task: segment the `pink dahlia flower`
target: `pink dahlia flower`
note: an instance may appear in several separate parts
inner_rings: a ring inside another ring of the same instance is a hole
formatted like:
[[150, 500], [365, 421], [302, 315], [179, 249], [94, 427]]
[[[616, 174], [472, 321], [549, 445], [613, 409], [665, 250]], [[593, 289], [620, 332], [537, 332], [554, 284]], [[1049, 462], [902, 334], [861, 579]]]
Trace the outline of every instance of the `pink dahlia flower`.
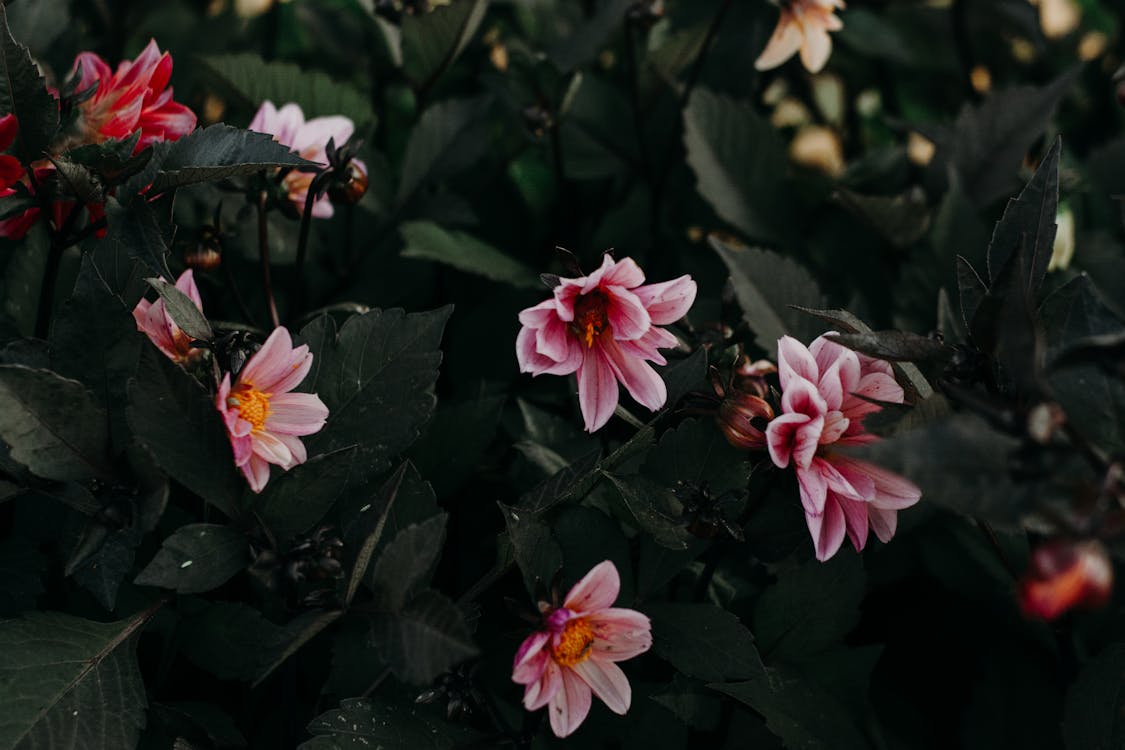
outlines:
[[[192, 337], [182, 331], [167, 312], [163, 298], [153, 302], [142, 299], [132, 311], [138, 327], [167, 357], [178, 363], [186, 363], [198, 357], [203, 350], [191, 347]], [[181, 273], [174, 286], [192, 301], [202, 313], [202, 301], [193, 277], [193, 271], [189, 269]]]
[[788, 335], [778, 341], [779, 378], [782, 389], [782, 413], [770, 422], [767, 428], [768, 450], [775, 465], [782, 468], [795, 464], [802, 504], [818, 560], [825, 561], [837, 552], [846, 534], [858, 551], [866, 545], [869, 526], [880, 540], [888, 542], [896, 530], [898, 510], [914, 505], [922, 496], [918, 487], [904, 478], [872, 464], [833, 453], [833, 446], [861, 445], [878, 439], [864, 430], [863, 419], [881, 408], [867, 399], [901, 404], [905, 397], [888, 363], [859, 354], [821, 336], [808, 348]]
[[663, 406], [667, 397], [665, 383], [647, 362], [663, 365], [667, 362], [658, 350], [677, 345], [676, 337], [659, 326], [673, 323], [685, 315], [695, 300], [696, 283], [687, 275], [671, 281], [644, 285], [645, 275], [631, 258], [615, 261], [607, 253], [600, 268], [586, 277], [561, 279], [551, 299], [520, 312], [522, 328], [517, 337], [516, 352], [522, 373], [563, 375], [577, 372], [579, 400], [587, 431], [599, 430], [609, 419], [618, 404], [618, 381], [636, 401], [654, 412]]
[[766, 46], [754, 66], [759, 70], [767, 70], [780, 66], [799, 51], [804, 67], [811, 73], [819, 73], [828, 61], [833, 47], [829, 32], [839, 30], [844, 26], [834, 10], [846, 8], [843, 0], [789, 0], [783, 3], [779, 22]]
[[[331, 139], [336, 147], [341, 147], [351, 138], [355, 128], [352, 119], [341, 115], [314, 118], [307, 121], [300, 107], [294, 103], [289, 103], [279, 109], [269, 100], [263, 102], [249, 126], [250, 130], [271, 135], [278, 142], [298, 153], [302, 158], [324, 166], [328, 165], [327, 146]], [[302, 215], [314, 174], [290, 170], [283, 179], [289, 199]], [[323, 195], [314, 201], [312, 215], [317, 218], [330, 218], [334, 212], [331, 202]], [[367, 171], [364, 163], [353, 158], [352, 163], [366, 178]]]
[[168, 86], [173, 66], [170, 54], [160, 52], [155, 40], [151, 40], [135, 60], [121, 62], [114, 73], [100, 56], [87, 51], [78, 55], [72, 73], [80, 76], [77, 91], [82, 92], [96, 85], [96, 93], [78, 105], [79, 114], [78, 127], [85, 142], [99, 143], [109, 139], [127, 139], [139, 130], [141, 134], [135, 150], [139, 152], [153, 143], [176, 140], [192, 131], [196, 127], [197, 116], [186, 106], [173, 101], [173, 89]]
[[612, 607], [620, 591], [620, 576], [613, 563], [607, 560], [596, 566], [569, 591], [562, 607], [545, 614], [544, 629], [534, 633], [523, 642], [514, 659], [512, 680], [525, 686], [524, 705], [529, 712], [548, 705], [551, 728], [557, 737], [565, 737], [574, 732], [586, 718], [591, 706], [591, 695], [596, 694], [615, 714], [624, 715], [630, 707], [631, 687], [624, 673], [615, 663], [632, 658], [648, 650], [652, 643], [650, 619], [631, 609]]
[[313, 357], [306, 344], [294, 348], [287, 328], [277, 327], [259, 350], [247, 361], [232, 386], [230, 373], [225, 374], [216, 397], [216, 406], [222, 415], [232, 443], [235, 461], [255, 493], [261, 492], [269, 480], [270, 463], [287, 470], [307, 460], [307, 452], [299, 437], [316, 433], [324, 426], [329, 410], [316, 394], [290, 392], [302, 382], [311, 368]]

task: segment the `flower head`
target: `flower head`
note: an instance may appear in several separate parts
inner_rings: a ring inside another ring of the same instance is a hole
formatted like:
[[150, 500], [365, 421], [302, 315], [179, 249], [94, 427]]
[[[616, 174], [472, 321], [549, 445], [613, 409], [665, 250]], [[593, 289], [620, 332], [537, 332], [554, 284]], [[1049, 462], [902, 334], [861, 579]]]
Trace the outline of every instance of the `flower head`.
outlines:
[[273, 331], [260, 350], [247, 361], [232, 384], [231, 373], [225, 373], [214, 403], [222, 416], [232, 443], [236, 465], [241, 469], [253, 491], [260, 493], [269, 480], [270, 463], [287, 470], [307, 460], [307, 452], [299, 437], [316, 433], [324, 426], [329, 410], [316, 394], [291, 393], [306, 377], [312, 365], [313, 356], [305, 345], [294, 348], [287, 328], [279, 327]]
[[637, 402], [653, 411], [663, 406], [667, 397], [665, 383], [648, 363], [667, 364], [659, 349], [676, 346], [676, 338], [660, 326], [672, 323], [684, 316], [696, 298], [696, 283], [687, 275], [671, 281], [644, 285], [645, 275], [632, 259], [615, 260], [607, 254], [600, 268], [585, 277], [560, 279], [551, 299], [520, 312], [521, 328], [515, 346], [522, 373], [563, 375], [577, 372], [580, 405], [587, 431], [599, 430], [609, 419], [618, 404], [618, 381]]
[[120, 62], [115, 73], [100, 56], [87, 51], [78, 55], [72, 74], [80, 76], [75, 90], [82, 92], [96, 86], [93, 95], [78, 104], [78, 125], [83, 139], [88, 142], [99, 143], [109, 139], [127, 139], [139, 130], [141, 134], [135, 150], [139, 152], [153, 143], [176, 140], [192, 131], [196, 127], [197, 116], [186, 106], [173, 101], [173, 90], [168, 86], [174, 62], [168, 52], [161, 53], [155, 41], [151, 40], [136, 60]]
[[1096, 541], [1077, 543], [1059, 540], [1037, 548], [1032, 555], [1030, 570], [1020, 585], [1020, 605], [1026, 616], [1052, 620], [1073, 608], [1079, 607], [1094, 608], [1103, 605], [1110, 599], [1113, 585], [1113, 567], [1103, 545]]
[[[249, 126], [250, 130], [274, 136], [274, 140], [288, 147], [305, 159], [326, 166], [329, 162], [327, 147], [330, 139], [337, 148], [343, 146], [351, 137], [355, 128], [353, 120], [341, 115], [315, 118], [307, 121], [299, 105], [291, 102], [278, 109], [268, 100], [263, 102]], [[286, 174], [283, 180], [289, 198], [299, 212], [303, 213], [308, 191], [314, 178], [313, 174], [292, 170]], [[321, 195], [314, 202], [312, 216], [319, 218], [330, 218], [334, 213], [332, 203]], [[360, 160], [351, 161], [366, 180], [366, 167]]]
[[569, 590], [561, 607], [545, 613], [543, 629], [534, 633], [523, 642], [514, 659], [512, 680], [525, 686], [524, 705], [529, 712], [548, 705], [550, 726], [557, 737], [565, 737], [574, 732], [585, 719], [591, 706], [591, 694], [597, 695], [615, 714], [624, 715], [630, 707], [631, 689], [627, 678], [615, 662], [627, 660], [647, 651], [652, 643], [650, 618], [634, 610], [612, 607], [620, 591], [620, 576], [613, 563], [607, 560], [597, 565]]
[[[164, 354], [177, 363], [186, 363], [198, 357], [202, 350], [191, 347], [193, 338], [179, 328], [167, 311], [163, 298], [153, 302], [142, 299], [132, 311], [138, 327]], [[202, 313], [202, 301], [191, 269], [187, 269], [178, 278], [174, 286], [192, 301]]]
[[897, 511], [917, 503], [922, 492], [909, 480], [872, 464], [832, 453], [832, 446], [861, 445], [878, 439], [864, 430], [863, 418], [881, 408], [871, 401], [903, 403], [904, 391], [895, 381], [889, 363], [859, 354], [821, 336], [808, 348], [787, 335], [778, 341], [779, 378], [782, 389], [781, 414], [770, 422], [766, 432], [769, 454], [779, 468], [795, 465], [803, 508], [818, 560], [827, 560], [839, 549], [846, 533], [858, 551], [865, 547], [869, 526], [881, 541], [889, 541], [897, 528]]
[[779, 66], [800, 51], [802, 63], [809, 72], [816, 73], [823, 69], [831, 53], [832, 42], [828, 32], [840, 30], [844, 26], [834, 10], [846, 8], [843, 0], [788, 0], [782, 6], [779, 22], [766, 46], [754, 65], [759, 70], [768, 70]]
[[[0, 199], [17, 194], [16, 185], [25, 182], [25, 170], [21, 162], [14, 156], [7, 153], [0, 153]], [[0, 221], [0, 237], [20, 240], [38, 219], [41, 211], [38, 207], [31, 207]], [[7, 152], [13, 145], [19, 129], [18, 119], [13, 113], [0, 117], [0, 152]]]

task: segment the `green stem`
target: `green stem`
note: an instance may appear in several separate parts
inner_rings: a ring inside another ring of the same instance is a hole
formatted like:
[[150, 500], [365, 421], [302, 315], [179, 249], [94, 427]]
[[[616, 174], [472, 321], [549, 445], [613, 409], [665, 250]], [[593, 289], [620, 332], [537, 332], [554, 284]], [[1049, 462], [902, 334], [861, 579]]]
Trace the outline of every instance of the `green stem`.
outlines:
[[264, 292], [266, 297], [270, 319], [274, 328], [279, 327], [280, 323], [272, 287], [269, 249], [267, 203], [267, 193], [263, 191], [259, 193], [257, 204], [258, 222], [259, 254]]

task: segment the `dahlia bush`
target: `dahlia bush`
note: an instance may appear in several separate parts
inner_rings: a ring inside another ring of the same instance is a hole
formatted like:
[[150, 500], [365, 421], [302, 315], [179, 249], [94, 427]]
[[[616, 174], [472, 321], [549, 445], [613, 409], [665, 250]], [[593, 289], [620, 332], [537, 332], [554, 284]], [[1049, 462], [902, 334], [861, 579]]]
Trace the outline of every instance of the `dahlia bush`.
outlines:
[[884, 750], [1125, 748], [1125, 596], [1115, 581], [1125, 542], [1125, 0], [6, 0], [0, 9], [0, 750], [278, 750], [513, 748]]

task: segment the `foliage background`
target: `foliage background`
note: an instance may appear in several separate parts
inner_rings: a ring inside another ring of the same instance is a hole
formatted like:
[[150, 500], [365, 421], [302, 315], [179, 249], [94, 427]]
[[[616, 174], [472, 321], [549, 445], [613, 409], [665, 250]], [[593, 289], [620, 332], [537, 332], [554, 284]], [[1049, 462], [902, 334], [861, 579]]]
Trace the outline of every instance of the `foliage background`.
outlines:
[[[768, 74], [753, 70], [778, 13], [764, 0], [667, 0], [662, 18], [629, 0], [461, 0], [435, 10], [376, 0], [293, 0], [246, 20], [224, 1], [14, 0], [6, 4], [12, 32], [57, 84], [79, 51], [93, 49], [112, 63], [135, 55], [151, 37], [174, 55], [176, 96], [210, 122], [246, 127], [260, 100], [297, 101], [309, 115], [344, 113], [357, 121], [372, 185], [362, 202], [314, 225], [310, 261], [299, 280], [292, 271], [299, 223], [271, 214], [275, 284], [285, 323], [313, 345], [324, 375], [311, 384], [341, 416], [311, 444], [320, 455], [254, 503], [244, 493], [200, 389], [136, 335], [127, 311], [139, 296], [134, 258], [179, 268], [222, 202], [223, 269], [197, 276], [214, 326], [261, 331], [266, 322], [251, 205], [213, 179], [179, 189], [173, 210], [153, 216], [120, 193], [107, 236], [64, 255], [49, 339], [33, 338], [46, 238], [2, 244], [1, 364], [73, 377], [81, 387], [5, 371], [0, 489], [0, 616], [0, 726], [1, 747], [77, 747], [354, 747], [358, 736], [390, 747], [555, 746], [537, 717], [523, 715], [509, 663], [527, 629], [503, 600], [529, 605], [535, 576], [571, 583], [605, 557], [623, 572], [623, 602], [653, 617], [654, 652], [625, 666], [635, 688], [632, 712], [618, 719], [598, 704], [572, 744], [593, 747], [988, 748], [1125, 747], [1123, 600], [1049, 624], [1022, 617], [1014, 591], [1035, 543], [1060, 530], [1034, 520], [1027, 487], [1047, 480], [1011, 469], [1005, 437], [930, 434], [902, 444], [934, 465], [920, 505], [902, 513], [895, 542], [815, 562], [791, 477], [727, 446], [709, 417], [688, 415], [678, 397], [705, 388], [706, 365], [727, 363], [731, 342], [768, 357], [786, 329], [808, 341], [826, 325], [787, 306], [849, 309], [875, 328], [959, 336], [957, 255], [983, 270], [994, 224], [1061, 133], [1058, 191], [1076, 226], [1074, 262], [1046, 276], [1042, 298], [1065, 288], [1053, 343], [1121, 330], [1125, 277], [1120, 195], [1125, 193], [1125, 139], [1111, 76], [1122, 61], [1122, 2], [1079, 0], [1080, 26], [1049, 39], [1027, 0], [852, 1], [826, 75], [811, 78], [795, 62]], [[538, 272], [566, 272], [554, 247], [570, 248], [589, 270], [607, 248], [639, 261], [654, 281], [690, 272], [702, 290], [668, 370], [670, 406], [642, 428], [617, 419], [598, 435], [585, 434], [567, 383], [519, 376], [513, 351], [518, 311], [543, 298]], [[40, 391], [88, 452], [110, 452], [84, 468], [20, 451], [13, 414]], [[326, 525], [343, 540], [343, 579], [301, 588], [285, 582], [285, 561], [317, 559], [301, 541]], [[1097, 399], [1085, 422], [1109, 458], [1125, 452], [1121, 374], [1095, 379], [1083, 372]], [[708, 539], [690, 535], [669, 508], [677, 481], [705, 482], [734, 500], [713, 521]], [[840, 145], [802, 159], [793, 144], [810, 123]], [[909, 149], [913, 132], [937, 144], [930, 160]], [[445, 720], [451, 697], [473, 708], [467, 719]], [[361, 391], [343, 392], [361, 349]]]

